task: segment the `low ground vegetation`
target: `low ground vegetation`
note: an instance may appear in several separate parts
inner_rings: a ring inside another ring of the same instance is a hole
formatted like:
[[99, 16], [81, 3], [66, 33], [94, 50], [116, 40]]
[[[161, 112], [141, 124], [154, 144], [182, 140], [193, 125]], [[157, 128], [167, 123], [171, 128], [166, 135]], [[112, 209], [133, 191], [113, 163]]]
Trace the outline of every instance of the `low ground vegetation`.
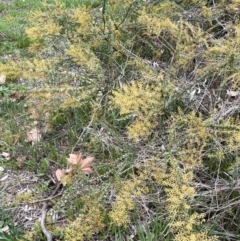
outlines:
[[0, 184], [0, 240], [45, 240], [82, 241], [87, 240], [196, 241], [232, 241], [240, 239], [239, 205], [240, 201], [239, 189], [240, 185], [239, 173], [240, 125], [239, 119], [240, 83], [239, 67], [240, 27], [239, 22], [240, 6], [238, 0], [224, 1], [186, 1], [117, 0], [49, 1], [16, 0], [0, 3], [0, 55], [0, 165], [1, 169]]

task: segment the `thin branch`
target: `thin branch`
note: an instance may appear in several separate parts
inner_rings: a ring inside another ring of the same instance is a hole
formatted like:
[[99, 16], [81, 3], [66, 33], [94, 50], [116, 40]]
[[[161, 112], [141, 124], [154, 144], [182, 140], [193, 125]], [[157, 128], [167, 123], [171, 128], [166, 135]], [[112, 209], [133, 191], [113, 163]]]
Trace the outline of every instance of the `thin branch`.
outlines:
[[92, 118], [87, 126], [87, 127], [84, 128], [82, 132], [78, 138], [78, 139], [76, 143], [72, 149], [71, 152], [72, 154], [74, 150], [77, 146], [82, 140], [82, 137], [85, 133], [88, 128], [92, 125], [93, 119], [94, 118]]
[[[47, 201], [49, 200], [45, 200], [43, 204], [42, 210], [41, 225], [42, 232], [43, 232], [47, 239], [47, 241], [52, 241], [52, 236], [50, 232], [46, 229], [45, 223], [47, 212]], [[58, 191], [61, 186], [61, 183], [59, 182], [54, 190], [51, 194], [49, 198], [53, 198], [54, 196]]]
[[47, 241], [52, 241], [52, 236], [50, 232], [46, 229], [45, 225], [45, 221], [47, 213], [47, 201], [45, 201], [42, 208], [42, 212], [41, 223], [41, 227], [42, 231], [46, 237], [47, 239]]
[[104, 27], [103, 31], [105, 34], [106, 21], [105, 17], [106, 5], [106, 0], [103, 1], [102, 14], [102, 18]]
[[40, 202], [48, 201], [53, 199], [62, 195], [63, 192], [59, 192], [61, 193], [54, 195], [56, 196], [51, 196], [47, 198], [43, 199], [30, 202], [30, 204], [32, 204]]
[[128, 16], [130, 12], [131, 7], [132, 7], [135, 2], [134, 2], [132, 3], [131, 3], [125, 15], [122, 20], [118, 25], [114, 24], [117, 30], [118, 30], [118, 29], [124, 22]]

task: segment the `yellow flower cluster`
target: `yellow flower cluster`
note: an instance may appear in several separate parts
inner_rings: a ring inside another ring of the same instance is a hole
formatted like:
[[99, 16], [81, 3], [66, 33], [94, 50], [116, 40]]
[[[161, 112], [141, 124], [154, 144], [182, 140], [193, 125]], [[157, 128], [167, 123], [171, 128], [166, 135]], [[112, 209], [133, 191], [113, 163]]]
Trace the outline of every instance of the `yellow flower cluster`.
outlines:
[[129, 211], [133, 210], [135, 208], [134, 197], [140, 196], [148, 192], [148, 189], [140, 179], [134, 178], [131, 180], [125, 182], [117, 195], [116, 201], [113, 206], [111, 211], [110, 211], [109, 215], [113, 222], [118, 226], [123, 226], [129, 223], [130, 221]]
[[78, 241], [82, 241], [90, 238], [94, 235], [93, 234], [97, 233], [104, 228], [104, 222], [103, 224], [104, 214], [103, 209], [101, 205], [97, 204], [96, 201], [90, 201], [89, 199], [89, 201], [84, 209], [85, 213], [84, 214], [80, 214], [76, 220], [70, 223], [70, 224], [65, 230], [65, 240]]
[[193, 180], [194, 176], [192, 170], [188, 169], [183, 169], [179, 167], [179, 162], [175, 159], [171, 159], [166, 162], [164, 161], [160, 164], [158, 160], [154, 159], [150, 161], [145, 161], [143, 167], [139, 167], [139, 179], [144, 180], [144, 179], [149, 180], [149, 185], [154, 183], [163, 188], [166, 194], [166, 203], [165, 208], [167, 212], [170, 230], [173, 235], [176, 241], [199, 240], [204, 241], [217, 241], [216, 237], [212, 236], [208, 236], [208, 232], [200, 228], [204, 220], [204, 215], [192, 211], [191, 203], [195, 196], [195, 192]]
[[72, 22], [76, 23], [80, 24], [79, 25], [76, 30], [76, 33], [83, 35], [86, 33], [88, 33], [92, 27], [92, 19], [90, 15], [89, 10], [85, 7], [81, 7], [83, 8], [78, 8], [72, 9], [72, 14], [69, 16]]
[[48, 58], [50, 59], [46, 59], [34, 58], [33, 59], [24, 61], [24, 67], [25, 71], [23, 73], [23, 77], [30, 79], [38, 79], [45, 80], [49, 73], [49, 72], [51, 69], [54, 62], [54, 59]]
[[7, 64], [1, 63], [0, 64], [0, 73], [6, 75], [7, 81], [8, 79], [11, 80], [15, 80], [22, 76], [23, 71], [22, 70], [18, 63], [12, 60], [8, 60]]
[[66, 54], [71, 56], [75, 62], [79, 64], [80, 66], [84, 66], [88, 68], [91, 71], [96, 71], [96, 70], [101, 68], [100, 65], [99, 61], [96, 57], [90, 50], [87, 46], [80, 46], [79, 44], [77, 45], [71, 45], [69, 49], [67, 51], [66, 49]]
[[61, 30], [61, 26], [60, 26], [51, 19], [49, 19], [47, 23], [48, 24], [39, 25], [42, 27], [36, 26], [26, 29], [26, 33], [28, 37], [34, 40], [43, 38], [44, 36], [49, 35], [60, 35]]
[[173, 149], [177, 148], [178, 150], [175, 155], [179, 162], [183, 163], [187, 168], [192, 168], [200, 166], [202, 162], [202, 153], [208, 142], [211, 136], [209, 132], [207, 127], [209, 122], [209, 120], [204, 121], [201, 116], [196, 116], [195, 111], [185, 115], [180, 109], [178, 115], [172, 115], [172, 123], [169, 129], [171, 134], [169, 136], [169, 140], [171, 143]]
[[161, 114], [161, 109], [164, 107], [163, 102], [159, 101], [161, 97], [162, 93], [161, 92], [161, 88], [156, 86], [152, 87], [152, 86], [148, 84], [144, 85], [141, 80], [137, 81], [133, 81], [128, 85], [123, 85], [122, 91], [112, 91], [113, 95], [112, 100], [113, 105], [120, 108], [120, 114], [122, 115], [126, 114], [130, 114], [137, 119], [128, 127], [128, 131], [129, 137], [136, 140], [137, 138], [147, 136], [150, 134], [150, 130], [154, 127], [154, 119], [155, 111], [158, 110], [157, 114]]
[[198, 240], [205, 241], [212, 241], [216, 240], [216, 236], [208, 237], [207, 232], [203, 231], [199, 231], [194, 228], [195, 226], [199, 226], [202, 224], [204, 215], [190, 212], [191, 208], [191, 201], [195, 195], [195, 190], [191, 185], [193, 177], [193, 172], [189, 170], [184, 171], [179, 168], [176, 160], [171, 160], [170, 163], [171, 166], [169, 170], [169, 174], [165, 174], [165, 179], [163, 182], [167, 196], [167, 203], [166, 208], [168, 212], [168, 216], [170, 221], [170, 226], [175, 236], [176, 241]]

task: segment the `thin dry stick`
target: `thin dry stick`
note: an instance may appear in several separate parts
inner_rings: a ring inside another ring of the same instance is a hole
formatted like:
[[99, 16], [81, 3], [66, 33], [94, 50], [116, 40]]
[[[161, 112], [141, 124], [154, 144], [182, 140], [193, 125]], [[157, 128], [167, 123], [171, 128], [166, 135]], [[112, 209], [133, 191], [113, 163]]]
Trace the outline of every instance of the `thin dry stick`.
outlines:
[[60, 193], [53, 196], [51, 196], [47, 198], [34, 201], [30, 202], [30, 204], [32, 204], [40, 202], [48, 201], [53, 199], [62, 195], [62, 192], [60, 192]]
[[42, 231], [46, 237], [47, 239], [47, 241], [52, 241], [52, 237], [51, 233], [47, 230], [45, 226], [45, 222], [47, 211], [47, 202], [45, 201], [42, 208], [42, 212], [41, 225]]
[[91, 125], [93, 121], [93, 118], [92, 118], [87, 126], [87, 127], [84, 128], [81, 134], [78, 138], [77, 142], [76, 143], [72, 149], [71, 153], [73, 153], [74, 150], [81, 141], [82, 139], [82, 137], [86, 131]]
[[[42, 209], [41, 225], [41, 227], [42, 231], [46, 237], [47, 239], [47, 241], [52, 241], [52, 236], [50, 232], [46, 229], [45, 225], [45, 221], [47, 213], [47, 201], [48, 200], [44, 201]], [[51, 194], [50, 197], [53, 198], [54, 196], [58, 191], [61, 185], [61, 183], [59, 182], [54, 190]]]

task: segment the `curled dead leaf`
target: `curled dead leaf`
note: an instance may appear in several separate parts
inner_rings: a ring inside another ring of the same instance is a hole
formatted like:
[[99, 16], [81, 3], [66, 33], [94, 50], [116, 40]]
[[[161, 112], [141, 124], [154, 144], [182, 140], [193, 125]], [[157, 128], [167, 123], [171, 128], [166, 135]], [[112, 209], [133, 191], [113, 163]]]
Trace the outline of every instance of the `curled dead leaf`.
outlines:
[[80, 167], [81, 171], [85, 174], [90, 174], [92, 172], [92, 168], [91, 166], [93, 165], [91, 165], [94, 158], [89, 156], [87, 157], [80, 162]]
[[72, 174], [74, 173], [74, 168], [73, 170], [72, 166], [70, 166], [69, 169], [66, 170], [67, 173], [71, 175]]
[[82, 154], [80, 153], [76, 154], [69, 154], [69, 158], [67, 158], [67, 161], [71, 164], [75, 165], [79, 165], [80, 161], [81, 163], [82, 158]]
[[61, 182], [63, 185], [64, 186], [68, 184], [71, 184], [71, 176], [72, 175], [68, 174], [68, 172], [62, 169], [57, 169], [55, 173], [57, 180]]
[[30, 118], [34, 119], [38, 119], [40, 116], [36, 109], [33, 109], [31, 112]]
[[62, 177], [66, 175], [66, 171], [61, 169], [57, 169], [55, 173], [56, 177], [58, 181], [61, 181]]
[[2, 156], [6, 159], [4, 160], [10, 160], [10, 154], [6, 152], [2, 152], [1, 155]]
[[27, 132], [27, 139], [24, 141], [29, 142], [33, 143], [31, 144], [33, 145], [37, 143], [41, 140], [41, 136], [40, 131], [38, 128], [33, 128], [31, 131]]
[[15, 156], [17, 166], [20, 168], [22, 167], [24, 160], [26, 160], [26, 156], [17, 156], [16, 158]]
[[[90, 156], [89, 156], [84, 159], [83, 158], [81, 153], [77, 153], [79, 154], [69, 154], [69, 158], [67, 158], [68, 162], [73, 165], [77, 166], [84, 174], [90, 174], [92, 171], [92, 162], [94, 158]], [[73, 172], [73, 168], [71, 166], [68, 171], [68, 173], [72, 173]]]
[[13, 93], [9, 95], [9, 99], [12, 101], [18, 101], [23, 100], [27, 97], [20, 93]]

